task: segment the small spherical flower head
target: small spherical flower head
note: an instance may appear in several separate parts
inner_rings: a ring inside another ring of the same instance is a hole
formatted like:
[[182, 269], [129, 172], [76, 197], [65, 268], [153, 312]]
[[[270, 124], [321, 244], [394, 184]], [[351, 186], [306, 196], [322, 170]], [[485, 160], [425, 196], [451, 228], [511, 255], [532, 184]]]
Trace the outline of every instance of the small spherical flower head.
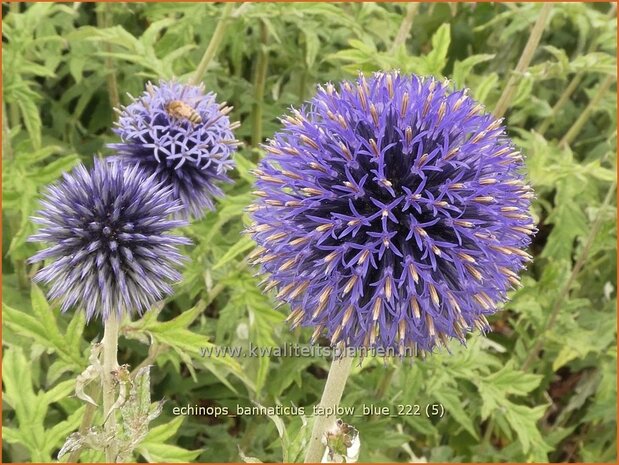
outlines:
[[266, 288], [277, 288], [277, 299], [289, 303], [292, 309], [288, 319], [292, 326], [314, 326], [313, 340], [324, 332], [334, 345], [342, 342], [346, 347], [387, 349], [394, 354], [426, 353], [453, 337], [463, 342], [467, 330], [489, 330], [485, 316], [494, 313], [510, 288], [519, 284], [518, 273], [530, 257], [525, 251], [535, 227], [528, 211], [533, 194], [522, 175], [522, 157], [506, 135], [504, 126], [463, 91], [452, 91], [446, 82], [391, 72], [342, 83], [337, 90], [331, 83], [320, 89], [307, 106], [285, 118], [284, 127], [265, 148], [267, 153], [256, 171], [257, 199], [250, 209], [255, 224], [249, 229], [258, 244], [253, 260], [271, 276]]
[[44, 242], [51, 245], [29, 259], [29, 263], [50, 260], [34, 277], [34, 281], [51, 285], [48, 297], [60, 302], [62, 311], [77, 307], [84, 310], [88, 320], [100, 316], [104, 321], [113, 313], [120, 317], [125, 313], [142, 313], [150, 308], [153, 303], [172, 293], [171, 283], [179, 281], [182, 277], [177, 270], [184, 260], [177, 246], [190, 243], [188, 239], [170, 234], [169, 230], [187, 224], [184, 220], [174, 220], [169, 218], [182, 208], [179, 202], [171, 196], [171, 188], [158, 181], [154, 174], [148, 176], [137, 165], [124, 169], [119, 163], [108, 163], [95, 159], [94, 166], [89, 172], [82, 164], [56, 184], [49, 187], [41, 202], [42, 208], [32, 220], [42, 226], [38, 232], [28, 239], [33, 242]]
[[213, 198], [224, 194], [218, 186], [219, 182], [232, 182], [226, 173], [235, 166], [232, 156], [238, 145], [233, 133], [235, 124], [231, 124], [227, 115], [232, 108], [217, 103], [213, 93], [205, 94], [203, 86], [193, 86], [171, 81], [154, 86], [149, 83], [145, 92], [126, 107], [122, 108], [115, 132], [120, 136], [122, 142], [108, 145], [117, 151], [116, 159], [141, 166], [147, 173], [155, 173], [158, 179], [171, 186], [174, 198], [179, 199], [182, 205], [181, 216], [199, 218], [214, 207]]

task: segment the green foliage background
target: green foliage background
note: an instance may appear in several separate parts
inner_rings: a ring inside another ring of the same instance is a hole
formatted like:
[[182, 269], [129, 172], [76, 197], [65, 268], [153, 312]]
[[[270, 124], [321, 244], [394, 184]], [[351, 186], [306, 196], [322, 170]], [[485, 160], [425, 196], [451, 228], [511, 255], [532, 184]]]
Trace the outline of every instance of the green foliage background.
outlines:
[[[535, 258], [510, 302], [490, 321], [495, 330], [487, 339], [472, 335], [467, 349], [457, 346], [415, 364], [369, 359], [353, 370], [342, 405], [443, 404], [445, 417], [343, 418], [361, 431], [361, 461], [616, 461], [616, 104], [616, 4], [555, 3], [529, 69], [517, 75], [518, 88], [506, 115], [510, 133], [523, 150], [537, 198], [533, 208], [540, 230], [530, 250]], [[234, 106], [233, 119], [242, 121], [238, 136], [245, 144], [236, 157], [235, 182], [213, 212], [185, 230], [196, 245], [186, 249], [191, 259], [175, 297], [139, 321], [124, 322], [121, 331], [119, 362], [138, 366], [147, 356], [152, 363], [153, 399], [169, 399], [135, 458], [152, 461], [238, 461], [245, 455], [265, 461], [298, 460], [307, 428], [303, 417], [174, 417], [173, 406], [314, 405], [319, 398], [329, 362], [322, 358], [203, 358], [198, 350], [206, 346], [272, 346], [310, 340], [307, 330], [290, 333], [283, 322], [287, 308], [274, 309], [273, 295], [263, 293], [245, 257], [254, 244], [241, 233], [249, 220], [243, 210], [250, 203], [253, 178], [250, 172], [263, 153], [257, 145], [280, 127], [277, 117], [311, 97], [317, 83], [355, 77], [358, 70], [396, 69], [451, 78], [457, 87], [465, 86], [491, 110], [495, 105], [515, 67], [540, 10], [540, 4], [268, 4], [236, 4], [225, 24], [223, 40], [203, 79], [207, 87]], [[122, 105], [141, 92], [146, 81], [175, 76], [187, 80], [198, 65], [225, 7], [220, 4], [14, 4], [3, 4], [3, 384], [3, 461], [48, 461], [54, 458], [67, 435], [78, 428], [85, 405], [73, 396], [74, 378], [86, 367], [89, 343], [103, 334], [99, 321], [86, 325], [82, 313], [60, 314], [28, 280], [35, 270], [24, 262], [36, 249], [25, 240], [35, 229], [29, 220], [44, 186], [81, 161], [90, 164], [94, 153], [108, 154], [104, 144], [113, 141], [115, 88]], [[406, 17], [413, 21], [409, 37], [399, 47], [395, 38]], [[101, 460], [95, 453], [83, 453], [82, 460]]]

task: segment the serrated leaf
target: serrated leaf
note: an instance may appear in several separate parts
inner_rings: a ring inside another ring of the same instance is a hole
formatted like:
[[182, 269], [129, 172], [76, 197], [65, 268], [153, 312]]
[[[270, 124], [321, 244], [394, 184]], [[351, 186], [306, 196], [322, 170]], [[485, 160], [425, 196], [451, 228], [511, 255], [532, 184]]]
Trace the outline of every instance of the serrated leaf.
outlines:
[[320, 41], [319, 37], [317, 33], [311, 29], [307, 28], [302, 29], [304, 35], [305, 41], [305, 61], [308, 68], [312, 68], [313, 67], [320, 48]]
[[575, 71], [585, 71], [591, 73], [598, 73], [611, 75], [615, 76], [617, 71], [616, 70], [617, 66], [615, 58], [608, 54], [598, 52], [594, 52], [585, 55], [581, 55], [575, 58], [570, 64], [571, 69]]
[[80, 160], [78, 154], [72, 154], [63, 156], [52, 162], [47, 164], [35, 172], [31, 179], [35, 182], [40, 185], [48, 184], [54, 181], [62, 174], [71, 170]]
[[514, 363], [510, 362], [505, 367], [489, 376], [486, 378], [486, 382], [492, 384], [495, 388], [503, 390], [504, 394], [526, 395], [538, 387], [542, 379], [542, 375], [527, 373], [520, 370], [514, 369]]
[[45, 331], [40, 321], [26, 313], [15, 309], [3, 303], [3, 316], [2, 323], [8, 328], [18, 334], [29, 338], [46, 347], [52, 348], [46, 336]]
[[[202, 358], [202, 349], [214, 346], [205, 335], [199, 334], [187, 329], [204, 310], [204, 301], [193, 308], [182, 313], [172, 320], [165, 322], [157, 321], [156, 317], [148, 316], [130, 325], [133, 329], [147, 332], [159, 343], [171, 347], [186, 365], [195, 380], [197, 380], [193, 358]], [[244, 378], [243, 370], [237, 360], [227, 356], [209, 358], [210, 363], [216, 363], [227, 368], [238, 377]]]
[[200, 450], [193, 451], [184, 449], [180, 447], [172, 445], [153, 442], [144, 442], [137, 448], [137, 452], [141, 454], [149, 463], [183, 463], [190, 462], [196, 459], [201, 452]]
[[498, 74], [493, 72], [487, 75], [477, 84], [473, 90], [473, 95], [475, 99], [479, 101], [488, 105], [490, 103], [488, 98], [491, 91], [495, 89], [499, 81], [499, 77]]
[[50, 404], [61, 400], [69, 396], [73, 391], [75, 382], [71, 379], [59, 383], [49, 389], [41, 395], [42, 399], [45, 403]]
[[465, 86], [466, 79], [474, 67], [482, 63], [492, 60], [496, 56], [493, 54], [476, 54], [478, 55], [473, 55], [461, 61], [458, 60], [454, 65], [452, 76], [456, 87], [460, 88]]
[[243, 235], [235, 244], [231, 246], [221, 258], [213, 265], [212, 269], [213, 271], [218, 269], [230, 262], [237, 257], [237, 255], [244, 253], [255, 247], [255, 242], [249, 236]]
[[561, 180], [558, 185], [555, 201], [557, 206], [555, 208], [547, 218], [547, 222], [554, 225], [542, 253], [542, 257], [552, 257], [556, 259], [566, 260], [571, 258], [574, 239], [579, 236], [585, 235], [589, 229], [589, 222], [583, 210], [582, 206], [579, 205], [578, 196], [582, 188], [582, 184]]
[[37, 105], [34, 100], [32, 91], [25, 92], [23, 87], [15, 90], [16, 94], [14, 98], [20, 110], [21, 115], [31, 140], [34, 150], [41, 148], [41, 129], [42, 125]]
[[13, 435], [13, 439], [24, 445], [29, 451], [33, 461], [46, 462], [51, 461], [51, 452], [59, 446], [58, 432], [62, 427], [79, 423], [79, 417], [73, 415], [57, 429], [46, 427], [45, 423], [47, 414], [50, 404], [67, 397], [73, 389], [73, 382], [68, 380], [47, 391], [34, 392], [31, 365], [20, 348], [9, 348], [4, 351], [3, 366], [4, 401], [14, 409], [17, 423], [19, 428], [19, 433]]
[[450, 24], [446, 23], [441, 25], [433, 35], [431, 40], [432, 46], [432, 50], [427, 54], [425, 58], [428, 68], [428, 70], [431, 74], [440, 75], [447, 63], [447, 54], [451, 41], [451, 33]]
[[21, 433], [18, 429], [6, 426], [2, 426], [2, 437], [3, 441], [5, 441], [10, 444], [14, 444], [19, 442], [23, 443], [24, 439]]
[[85, 405], [73, 411], [67, 419], [54, 425], [46, 431], [46, 447], [51, 450], [55, 450], [58, 446], [70, 433], [78, 428], [84, 415]]
[[32, 284], [31, 291], [32, 308], [37, 319], [40, 323], [45, 336], [60, 356], [69, 363], [73, 363], [77, 369], [82, 366], [84, 362], [80, 355], [70, 351], [67, 346], [63, 336], [60, 331], [56, 318], [47, 301], [46, 297], [37, 285]]
[[510, 425], [516, 433], [526, 454], [533, 451], [537, 454], [544, 454], [553, 449], [545, 443], [537, 426], [537, 422], [544, 414], [546, 410], [546, 406], [542, 405], [532, 408], [517, 404], [509, 403], [505, 408], [505, 416]]
[[149, 442], [162, 443], [173, 437], [177, 432], [183, 423], [185, 417], [179, 416], [170, 421], [158, 426], [151, 428], [146, 437], [144, 441]]
[[53, 312], [52, 312], [45, 296], [39, 287], [33, 283], [31, 290], [31, 302], [33, 311], [37, 320], [41, 322], [43, 328], [51, 342], [57, 346], [63, 345], [63, 340], [55, 318]]
[[53, 78], [57, 76], [56, 75], [53, 70], [51, 70], [44, 66], [31, 62], [26, 61], [20, 64], [19, 68], [19, 72], [23, 74], [32, 74], [37, 76]]
[[473, 424], [473, 419], [470, 413], [465, 410], [463, 403], [459, 397], [456, 389], [449, 387], [443, 386], [435, 391], [435, 396], [437, 400], [445, 406], [447, 412], [467, 431], [475, 438], [479, 438], [478, 434]]
[[509, 402], [507, 398], [508, 394], [522, 395], [526, 395], [538, 386], [542, 377], [539, 375], [529, 374], [513, 368], [513, 363], [510, 363], [500, 370], [483, 378], [476, 379], [475, 383], [479, 391], [482, 401], [481, 415], [482, 419], [488, 418], [494, 411], [498, 410], [503, 411], [507, 402]]

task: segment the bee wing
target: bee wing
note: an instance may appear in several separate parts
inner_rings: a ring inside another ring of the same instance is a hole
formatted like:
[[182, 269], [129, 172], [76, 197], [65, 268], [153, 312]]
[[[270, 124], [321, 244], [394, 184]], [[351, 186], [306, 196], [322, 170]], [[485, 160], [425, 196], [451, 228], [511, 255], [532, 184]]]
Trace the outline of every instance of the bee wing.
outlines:
[[184, 86], [183, 84], [182, 88], [179, 98], [179, 100], [182, 100], [187, 89], [187, 86]]
[[203, 97], [201, 96], [197, 96], [195, 97], [189, 98], [182, 100], [189, 105], [194, 109]]

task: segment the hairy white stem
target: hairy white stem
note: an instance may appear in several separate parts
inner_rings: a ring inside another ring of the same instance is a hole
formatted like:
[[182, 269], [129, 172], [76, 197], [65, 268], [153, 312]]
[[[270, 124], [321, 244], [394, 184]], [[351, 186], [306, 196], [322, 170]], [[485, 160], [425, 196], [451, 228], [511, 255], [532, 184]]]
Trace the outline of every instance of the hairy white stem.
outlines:
[[[339, 404], [348, 378], [354, 357], [345, 355], [341, 358], [333, 361], [330, 369], [319, 406], [322, 410], [335, 407]], [[326, 432], [333, 428], [336, 422], [336, 415], [315, 415], [313, 428], [305, 458], [305, 463], [315, 463], [320, 462], [323, 456], [325, 447], [323, 443], [323, 438]]]
[[[113, 311], [105, 322], [104, 335], [102, 343], [103, 347], [103, 377], [102, 381], [104, 429], [108, 436], [113, 437], [116, 426], [116, 418], [112, 408], [115, 402], [115, 386], [113, 372], [118, 369], [117, 355], [119, 327], [119, 319]], [[115, 463], [117, 454], [116, 442], [113, 438], [105, 449], [106, 461], [109, 463]]]

